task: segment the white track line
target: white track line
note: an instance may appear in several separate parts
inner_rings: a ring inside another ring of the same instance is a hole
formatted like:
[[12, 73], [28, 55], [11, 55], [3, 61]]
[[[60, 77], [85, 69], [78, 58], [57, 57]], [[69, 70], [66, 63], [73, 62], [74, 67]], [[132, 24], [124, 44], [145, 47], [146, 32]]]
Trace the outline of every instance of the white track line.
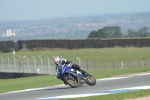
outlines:
[[59, 99], [57, 100], [61, 99], [70, 98], [85, 97], [91, 96], [102, 95], [110, 94], [122, 92], [127, 92], [135, 90], [149, 89], [150, 89], [150, 86], [141, 86], [139, 87], [134, 87], [126, 88], [118, 89], [110, 90], [99, 92], [92, 93], [82, 94], [70, 95], [66, 95], [53, 97], [39, 98], [36, 100], [54, 100], [52, 99], [56, 100]]

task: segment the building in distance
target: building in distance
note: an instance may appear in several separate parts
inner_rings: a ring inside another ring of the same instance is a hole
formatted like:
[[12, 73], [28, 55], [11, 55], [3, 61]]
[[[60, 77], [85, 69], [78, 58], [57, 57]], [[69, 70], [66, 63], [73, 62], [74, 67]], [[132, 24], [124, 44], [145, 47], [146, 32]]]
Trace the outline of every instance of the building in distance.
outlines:
[[16, 30], [7, 29], [6, 34], [6, 36], [16, 36], [15, 31]]

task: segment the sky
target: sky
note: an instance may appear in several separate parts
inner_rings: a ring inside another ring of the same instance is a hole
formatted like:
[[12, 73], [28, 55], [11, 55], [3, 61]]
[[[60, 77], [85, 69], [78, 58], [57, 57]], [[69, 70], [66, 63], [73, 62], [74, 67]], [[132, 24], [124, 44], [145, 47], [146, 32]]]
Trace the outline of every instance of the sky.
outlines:
[[126, 13], [131, 13], [146, 12], [150, 12], [150, 0], [0, 0], [0, 21], [15, 21], [34, 20], [43, 19], [60, 18], [84, 16], [94, 15], [107, 14]]

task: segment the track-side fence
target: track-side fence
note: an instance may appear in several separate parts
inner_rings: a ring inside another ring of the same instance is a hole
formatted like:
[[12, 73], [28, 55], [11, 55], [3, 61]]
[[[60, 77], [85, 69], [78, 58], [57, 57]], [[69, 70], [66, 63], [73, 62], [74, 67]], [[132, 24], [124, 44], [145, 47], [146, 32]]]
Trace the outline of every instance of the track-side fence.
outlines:
[[14, 50], [17, 51], [22, 49], [26, 49], [43, 48], [64, 48], [71, 49], [88, 48], [103, 48], [110, 47], [108, 48], [115, 47], [150, 47], [150, 38], [122, 38], [116, 39], [118, 38], [110, 39], [104, 39], [98, 38], [96, 39], [78, 39], [74, 40], [66, 39], [53, 39], [37, 40], [18, 40], [17, 42], [11, 41], [0, 41], [0, 52], [9, 52]]
[[[54, 62], [53, 57], [49, 57], [47, 56], [43, 57], [39, 56], [29, 56], [31, 57], [16, 55], [18, 56], [7, 57], [9, 56], [0, 56], [0, 72], [11, 73], [28, 73], [45, 74], [56, 74], [56, 71]], [[135, 60], [135, 59], [131, 61], [125, 60], [121, 61], [111, 60], [113, 61], [108, 61], [104, 59], [105, 60], [97, 60], [99, 59], [93, 60], [85, 59], [81, 59], [78, 57], [77, 57], [72, 60], [75, 63], [79, 64], [83, 69], [87, 71], [104, 70], [119, 69], [130, 68], [135, 67], [133, 68], [140, 67], [146, 67], [150, 66], [150, 61], [143, 58], [144, 59], [139, 60]]]

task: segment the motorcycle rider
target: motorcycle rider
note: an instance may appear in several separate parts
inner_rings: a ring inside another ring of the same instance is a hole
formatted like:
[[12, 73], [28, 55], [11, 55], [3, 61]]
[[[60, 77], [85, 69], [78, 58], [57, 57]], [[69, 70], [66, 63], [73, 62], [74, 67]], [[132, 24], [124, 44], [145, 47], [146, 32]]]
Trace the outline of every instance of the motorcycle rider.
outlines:
[[62, 79], [61, 78], [60, 72], [63, 66], [65, 66], [72, 67], [72, 68], [77, 70], [80, 71], [81, 71], [81, 72], [85, 77], [87, 73], [84, 69], [83, 71], [82, 69], [79, 65], [75, 64], [72, 64], [72, 61], [70, 61], [66, 59], [64, 59], [60, 56], [56, 56], [54, 60], [55, 62], [56, 67], [57, 77], [58, 79]]

